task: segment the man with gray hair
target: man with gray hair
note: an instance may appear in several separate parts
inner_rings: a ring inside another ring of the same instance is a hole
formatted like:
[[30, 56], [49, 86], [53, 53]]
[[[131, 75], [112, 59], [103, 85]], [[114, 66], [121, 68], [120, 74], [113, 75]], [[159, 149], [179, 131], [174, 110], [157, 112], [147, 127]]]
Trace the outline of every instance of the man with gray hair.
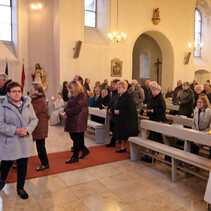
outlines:
[[6, 74], [0, 73], [0, 95], [3, 96], [7, 94], [6, 89], [7, 84], [8, 84], [13, 80], [9, 79], [9, 78]]
[[191, 115], [193, 112], [194, 95], [193, 91], [190, 88], [190, 86], [188, 82], [184, 82], [182, 86], [183, 88], [183, 89], [180, 94], [179, 97], [179, 103], [178, 101], [179, 107], [179, 115], [184, 115], [188, 117], [191, 117]]

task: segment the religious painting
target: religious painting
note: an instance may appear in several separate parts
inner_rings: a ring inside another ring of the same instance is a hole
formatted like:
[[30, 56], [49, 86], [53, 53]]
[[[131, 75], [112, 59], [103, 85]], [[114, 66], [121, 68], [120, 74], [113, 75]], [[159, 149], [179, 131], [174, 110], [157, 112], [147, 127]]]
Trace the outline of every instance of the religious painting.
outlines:
[[118, 58], [114, 58], [111, 62], [111, 76], [116, 77], [121, 77], [122, 75], [122, 61]]

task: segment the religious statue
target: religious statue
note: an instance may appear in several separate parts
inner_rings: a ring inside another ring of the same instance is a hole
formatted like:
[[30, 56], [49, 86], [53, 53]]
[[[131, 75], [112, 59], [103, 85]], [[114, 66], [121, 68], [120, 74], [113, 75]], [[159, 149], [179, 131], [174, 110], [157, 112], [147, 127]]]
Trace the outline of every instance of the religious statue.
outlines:
[[44, 92], [45, 92], [47, 88], [46, 81], [46, 75], [45, 71], [41, 68], [39, 63], [38, 62], [35, 66], [35, 69], [31, 75], [32, 77], [32, 81], [40, 83], [43, 87]]
[[156, 8], [154, 11], [154, 12], [153, 16], [152, 21], [154, 25], [157, 25], [160, 21], [159, 8]]

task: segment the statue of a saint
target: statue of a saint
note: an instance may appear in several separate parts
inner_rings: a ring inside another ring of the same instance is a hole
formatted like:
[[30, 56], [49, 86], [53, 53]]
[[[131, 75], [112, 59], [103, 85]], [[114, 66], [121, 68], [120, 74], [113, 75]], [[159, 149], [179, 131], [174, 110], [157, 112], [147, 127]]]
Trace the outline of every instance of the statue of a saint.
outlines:
[[35, 66], [35, 70], [33, 71], [31, 75], [32, 77], [32, 81], [39, 82], [43, 87], [43, 88], [45, 92], [47, 88], [46, 81], [46, 75], [45, 71], [41, 68], [39, 63], [38, 62]]

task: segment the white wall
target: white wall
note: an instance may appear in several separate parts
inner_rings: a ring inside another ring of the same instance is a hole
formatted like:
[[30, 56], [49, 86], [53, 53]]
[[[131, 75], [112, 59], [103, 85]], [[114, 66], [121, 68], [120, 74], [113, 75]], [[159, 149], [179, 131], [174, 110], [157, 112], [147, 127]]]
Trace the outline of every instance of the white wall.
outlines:
[[[88, 77], [91, 79], [91, 88], [96, 80], [102, 81], [106, 78], [111, 79], [111, 60], [117, 56], [123, 61], [123, 66], [122, 79], [132, 80], [132, 55], [134, 45], [137, 39], [142, 33], [146, 33], [153, 37], [158, 43], [161, 49], [163, 58], [162, 72], [164, 73], [162, 81], [164, 88], [168, 86], [175, 86], [177, 80], [192, 81], [194, 73], [197, 69], [204, 69], [210, 71], [211, 63], [210, 57], [211, 53], [211, 36], [203, 37], [204, 46], [202, 54], [202, 58], [200, 62], [193, 61], [192, 56], [189, 65], [184, 65], [184, 58], [185, 54], [188, 50], [188, 43], [194, 41], [194, 15], [196, 0], [185, 1], [171, 0], [119, 0], [119, 8], [118, 30], [127, 33], [127, 41], [123, 44], [110, 44], [107, 40], [106, 36], [109, 31], [117, 30], [116, 0], [100, 0], [99, 12], [103, 13], [99, 23], [99, 29], [91, 30], [84, 30], [84, 17], [83, 13], [84, 5], [84, 0], [47, 0], [43, 1], [43, 9], [38, 12], [31, 9], [28, 0], [20, 0], [17, 5], [17, 40], [13, 48], [17, 55], [9, 50], [8, 46], [5, 47], [5, 43], [0, 42], [0, 72], [4, 72], [5, 66], [5, 58], [9, 56], [9, 73], [13, 80], [21, 80], [22, 59], [25, 58], [25, 69], [27, 77], [26, 83], [29, 90], [31, 79], [31, 73], [34, 68], [34, 64], [39, 62], [47, 73], [47, 80], [48, 88], [47, 93], [48, 97], [54, 95], [60, 90], [62, 82], [65, 80], [71, 81], [75, 74], [80, 74], [83, 78]], [[78, 59], [73, 59], [73, 49], [77, 40], [83, 40], [82, 48]], [[155, 26], [152, 22], [153, 10], [159, 6], [161, 22]], [[211, 26], [207, 23], [204, 29], [205, 34], [210, 34]], [[170, 73], [174, 76], [169, 77]], [[167, 81], [172, 84], [164, 83]], [[207, 21], [203, 20], [203, 24]]]

